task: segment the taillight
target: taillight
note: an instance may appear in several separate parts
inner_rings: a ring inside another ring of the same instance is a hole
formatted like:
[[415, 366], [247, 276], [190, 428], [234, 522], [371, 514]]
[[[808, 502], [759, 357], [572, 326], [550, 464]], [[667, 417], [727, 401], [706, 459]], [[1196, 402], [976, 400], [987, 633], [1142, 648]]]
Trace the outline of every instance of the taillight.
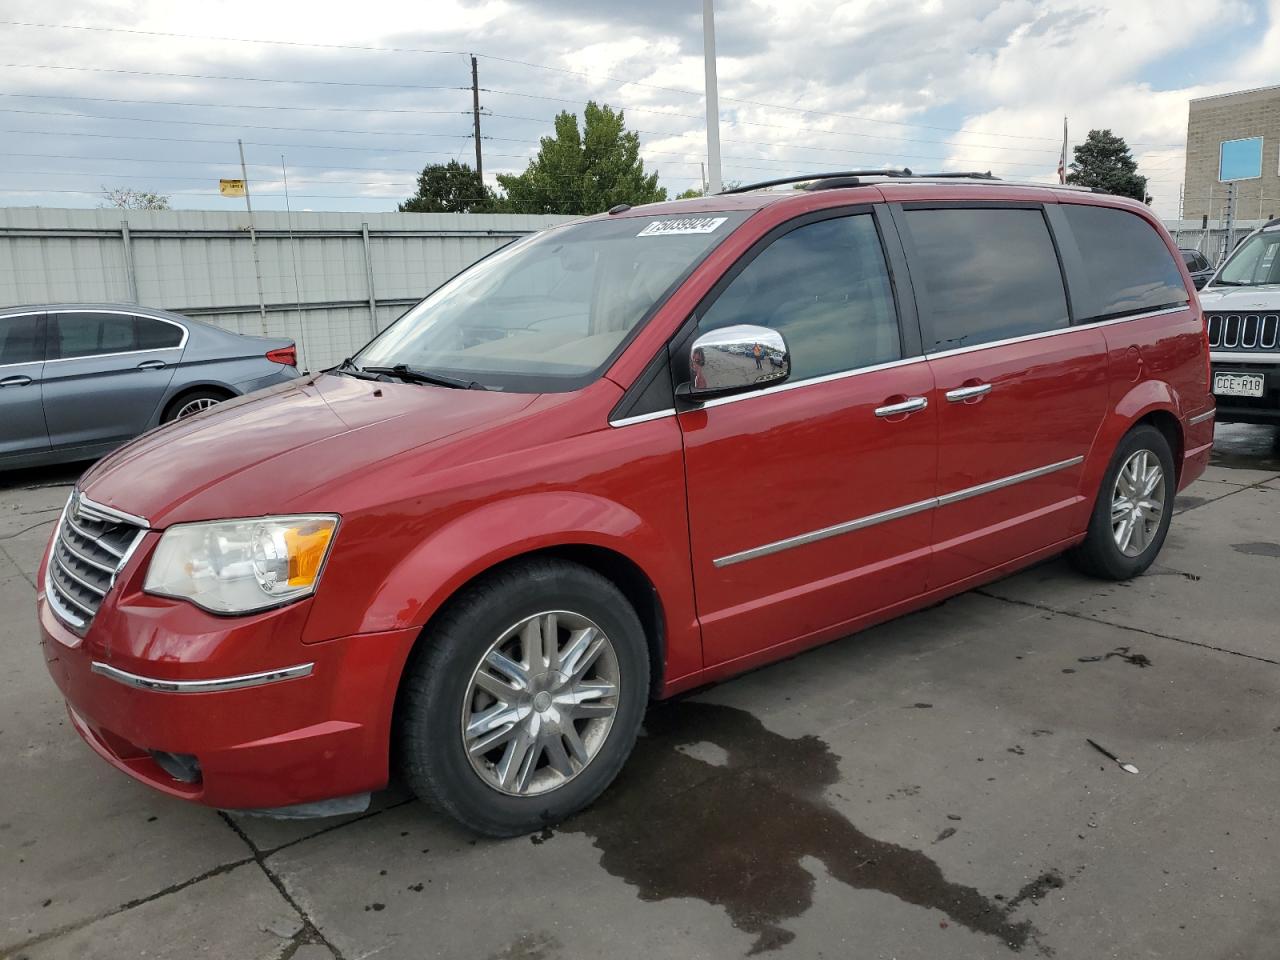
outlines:
[[273, 362], [289, 366], [297, 367], [297, 353], [296, 346], [292, 344], [287, 347], [276, 349], [269, 351], [265, 355], [267, 359]]

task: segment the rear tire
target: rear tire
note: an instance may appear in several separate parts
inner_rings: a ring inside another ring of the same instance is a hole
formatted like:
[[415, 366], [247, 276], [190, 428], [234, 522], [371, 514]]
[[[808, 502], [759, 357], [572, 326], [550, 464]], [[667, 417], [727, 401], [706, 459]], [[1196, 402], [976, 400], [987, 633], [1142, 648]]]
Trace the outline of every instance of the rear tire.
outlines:
[[1074, 564], [1085, 573], [1102, 579], [1125, 580], [1139, 575], [1149, 567], [1161, 550], [1170, 524], [1175, 493], [1176, 475], [1169, 443], [1160, 431], [1151, 425], [1143, 424], [1130, 431], [1120, 442], [1104, 477], [1090, 521], [1086, 538], [1070, 555]]
[[548, 559], [523, 561], [488, 575], [455, 598], [430, 626], [407, 666], [397, 723], [402, 772], [413, 793], [477, 833], [501, 838], [525, 834], [561, 820], [593, 802], [614, 779], [633, 748], [649, 694], [649, 660], [643, 626], [615, 584], [591, 570], [569, 562]]
[[161, 423], [167, 423], [194, 415], [220, 403], [230, 398], [227, 393], [212, 389], [202, 389], [183, 394], [172, 400], [161, 418]]

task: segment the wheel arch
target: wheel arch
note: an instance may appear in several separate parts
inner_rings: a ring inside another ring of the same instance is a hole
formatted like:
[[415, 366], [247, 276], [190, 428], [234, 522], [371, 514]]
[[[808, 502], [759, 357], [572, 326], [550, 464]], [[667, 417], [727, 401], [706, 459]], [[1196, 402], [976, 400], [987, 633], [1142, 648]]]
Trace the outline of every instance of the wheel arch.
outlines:
[[1180, 483], [1182, 472], [1182, 456], [1185, 450], [1185, 437], [1179, 413], [1181, 405], [1177, 394], [1166, 382], [1155, 380], [1148, 380], [1134, 385], [1112, 408], [1100, 428], [1087, 461], [1080, 488], [1082, 500], [1078, 521], [1079, 531], [1084, 531], [1105, 475], [1119, 443], [1136, 426], [1146, 423], [1156, 427], [1169, 441], [1174, 460], [1176, 480]]

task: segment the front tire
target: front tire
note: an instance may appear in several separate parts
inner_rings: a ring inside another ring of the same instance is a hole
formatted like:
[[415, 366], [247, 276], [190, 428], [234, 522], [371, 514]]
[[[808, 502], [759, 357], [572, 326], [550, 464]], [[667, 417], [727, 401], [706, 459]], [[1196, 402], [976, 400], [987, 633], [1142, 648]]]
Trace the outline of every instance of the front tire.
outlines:
[[1140, 575], [1150, 566], [1162, 548], [1171, 520], [1176, 481], [1172, 452], [1164, 435], [1152, 425], [1143, 424], [1130, 431], [1118, 445], [1099, 492], [1085, 540], [1071, 553], [1071, 559], [1082, 571], [1101, 579], [1124, 580]]
[[632, 750], [643, 716], [649, 688], [649, 663], [644, 631], [633, 609], [613, 582], [578, 564], [549, 559], [523, 561], [484, 577], [453, 600], [424, 635], [407, 668], [397, 724], [403, 775], [415, 794], [477, 833], [498, 837], [521, 835], [561, 820], [592, 802], [612, 782]]

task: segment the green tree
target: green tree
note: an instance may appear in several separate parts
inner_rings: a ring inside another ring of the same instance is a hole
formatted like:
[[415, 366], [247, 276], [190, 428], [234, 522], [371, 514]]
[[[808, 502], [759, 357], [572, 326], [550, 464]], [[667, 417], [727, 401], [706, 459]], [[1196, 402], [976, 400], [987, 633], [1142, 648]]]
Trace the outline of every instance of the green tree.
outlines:
[[493, 190], [485, 185], [477, 172], [468, 165], [452, 160], [445, 164], [436, 163], [425, 166], [418, 178], [418, 188], [416, 194], [398, 206], [399, 212], [450, 213], [485, 212], [494, 209], [496, 198]]
[[1085, 141], [1074, 148], [1074, 158], [1066, 179], [1071, 184], [1098, 188], [1112, 194], [1128, 197], [1150, 203], [1151, 197], [1146, 193], [1147, 178], [1137, 173], [1137, 166], [1124, 139], [1113, 134], [1110, 129], [1090, 130]]
[[625, 129], [623, 112], [590, 101], [584, 110], [585, 128], [580, 130], [577, 116], [566, 111], [559, 114], [554, 121], [555, 136], [542, 137], [539, 151], [521, 175], [497, 175], [506, 194], [500, 205], [510, 212], [582, 215], [602, 212], [618, 204], [639, 205], [668, 199], [666, 190], [657, 185], [658, 174], [646, 174], [639, 152], [639, 134]]

